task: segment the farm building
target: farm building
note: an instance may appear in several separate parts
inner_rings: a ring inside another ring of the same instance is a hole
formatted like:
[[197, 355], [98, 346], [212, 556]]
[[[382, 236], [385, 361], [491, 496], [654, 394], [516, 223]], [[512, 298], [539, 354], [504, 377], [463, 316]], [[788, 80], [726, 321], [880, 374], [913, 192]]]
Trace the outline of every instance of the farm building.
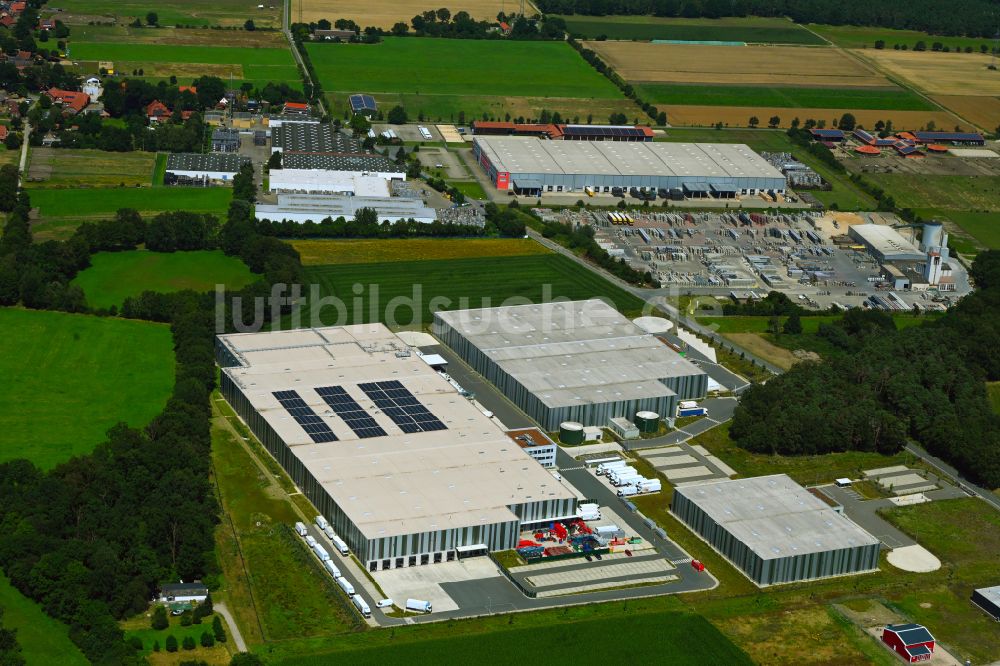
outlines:
[[163, 602], [203, 602], [207, 599], [209, 592], [206, 586], [200, 583], [183, 583], [165, 584], [161, 585], [159, 600]]
[[333, 41], [337, 40], [344, 41], [349, 41], [357, 36], [356, 32], [352, 30], [332, 29], [316, 29], [313, 33], [314, 39], [321, 40], [326, 40]]
[[948, 143], [956, 145], [960, 145], [981, 146], [985, 145], [985, 139], [982, 134], [974, 132], [942, 132], [914, 131], [907, 133], [902, 133], [898, 135], [902, 138], [910, 138], [917, 143], [924, 144], [929, 144]]
[[45, 93], [51, 100], [53, 104], [58, 104], [62, 106], [63, 113], [67, 115], [75, 115], [81, 112], [91, 102], [91, 98], [89, 94], [85, 92], [65, 90], [54, 88], [50, 88]]
[[352, 137], [336, 131], [331, 125], [317, 122], [303, 122], [284, 120], [270, 123], [272, 135], [272, 152], [281, 152], [285, 155], [293, 153], [315, 154], [342, 153], [362, 153], [363, 151], [359, 142]]
[[591, 187], [600, 192], [610, 192], [613, 187], [652, 189], [696, 188], [718, 196], [731, 196], [736, 193], [754, 193], [764, 190], [785, 191], [786, 177], [744, 144], [715, 144], [585, 141], [545, 141], [523, 137], [474, 137], [473, 150], [476, 159], [498, 189], [533, 195], [545, 192], [572, 192]]
[[173, 153], [168, 155], [164, 179], [165, 184], [207, 184], [215, 182], [227, 182], [232, 180], [243, 165], [251, 162], [250, 157], [231, 153]]
[[922, 625], [910, 623], [899, 625], [888, 625], [884, 628], [881, 640], [909, 663], [916, 663], [930, 660], [933, 656], [935, 645], [935, 640], [931, 633]]
[[810, 129], [810, 133], [813, 139], [818, 141], [838, 143], [844, 141], [845, 137], [844, 131], [837, 129]]
[[880, 541], [783, 474], [744, 479], [713, 481], [675, 487], [671, 512], [757, 584], [762, 586], [877, 570]]
[[239, 131], [234, 129], [218, 128], [212, 132], [212, 150], [216, 152], [238, 152], [240, 145], [240, 140]]
[[473, 121], [472, 126], [474, 135], [493, 136], [529, 136], [552, 139], [595, 141], [652, 141], [654, 136], [652, 129], [647, 126], [539, 124], [528, 124], [497, 121]]
[[216, 337], [217, 360], [222, 368], [221, 384], [223, 396], [370, 571], [455, 560], [462, 555], [515, 548], [520, 530], [576, 515], [577, 498], [510, 440], [498, 426], [382, 324], [348, 326], [225, 335]]
[[909, 241], [904, 238], [894, 229], [888, 225], [864, 224], [850, 226], [848, 232], [849, 236], [864, 245], [869, 253], [875, 257], [880, 263], [899, 261], [924, 261], [925, 255]]
[[704, 397], [707, 389], [707, 375], [653, 335], [647, 333], [602, 300], [593, 300], [522, 305], [435, 313], [434, 327], [436, 335], [550, 433], [565, 421], [578, 421], [586, 426], [605, 425], [611, 417], [631, 417], [641, 410], [673, 415], [679, 400]]
[[975, 589], [970, 600], [994, 619], [1000, 622], [1000, 585], [986, 588]]
[[319, 222], [328, 217], [335, 219], [341, 217], [351, 221], [359, 209], [368, 208], [376, 211], [380, 222], [391, 222], [410, 219], [423, 223], [431, 223], [437, 219], [436, 211], [423, 205], [422, 201], [417, 199], [383, 196], [378, 197], [339, 195], [319, 195], [279, 194], [277, 204], [257, 204], [255, 208], [256, 219], [260, 220], [304, 222], [308, 221]]

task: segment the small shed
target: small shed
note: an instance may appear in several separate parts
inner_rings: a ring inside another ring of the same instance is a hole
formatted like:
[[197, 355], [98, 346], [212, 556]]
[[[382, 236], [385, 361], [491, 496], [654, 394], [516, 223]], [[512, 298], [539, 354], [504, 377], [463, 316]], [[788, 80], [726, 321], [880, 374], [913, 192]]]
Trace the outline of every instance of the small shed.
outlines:
[[913, 623], [898, 625], [887, 625], [883, 631], [882, 641], [909, 663], [915, 663], [923, 661], [929, 661], [933, 655], [935, 644], [935, 639], [929, 631], [924, 626]]

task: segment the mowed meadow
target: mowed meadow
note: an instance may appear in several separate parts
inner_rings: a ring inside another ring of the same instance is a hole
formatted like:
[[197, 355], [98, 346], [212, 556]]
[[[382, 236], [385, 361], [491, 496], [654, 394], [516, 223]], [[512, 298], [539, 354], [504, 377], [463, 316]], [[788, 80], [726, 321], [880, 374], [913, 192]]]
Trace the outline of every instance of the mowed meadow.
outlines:
[[291, 245], [298, 251], [304, 265], [352, 264], [385, 262], [498, 257], [550, 254], [550, 250], [531, 239], [492, 239], [368, 239], [346, 240], [306, 240], [292, 241]]

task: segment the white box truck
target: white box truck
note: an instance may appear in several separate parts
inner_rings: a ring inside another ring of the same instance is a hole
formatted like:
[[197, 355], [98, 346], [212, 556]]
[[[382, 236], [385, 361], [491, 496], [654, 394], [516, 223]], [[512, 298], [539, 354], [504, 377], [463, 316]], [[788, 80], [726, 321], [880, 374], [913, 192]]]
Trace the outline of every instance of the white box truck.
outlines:
[[618, 477], [613, 481], [613, 485], [620, 487], [630, 485], [634, 485], [638, 482], [642, 480], [643, 476], [636, 474], [633, 475]]
[[369, 606], [365, 600], [359, 595], [355, 595], [352, 600], [355, 606], [364, 618], [371, 618], [371, 610]]
[[307, 544], [311, 549], [315, 546], [317, 542], [316, 542], [315, 538], [310, 535], [306, 535], [305, 540]]
[[307, 529], [303, 522], [295, 522], [295, 531], [299, 536], [304, 537], [307, 535]]
[[338, 567], [334, 564], [332, 560], [328, 559], [323, 562], [323, 563], [326, 570], [331, 574], [333, 578], [337, 579], [341, 577], [342, 575]]
[[325, 530], [329, 525], [329, 524], [325, 517], [321, 515], [317, 515], [315, 519], [315, 523], [320, 530]]
[[329, 524], [326, 528], [323, 528], [323, 531], [327, 538], [332, 539], [337, 535]]
[[432, 606], [431, 602], [417, 599], [407, 599], [405, 608], [410, 611], [430, 613], [432, 610]]
[[617, 469], [624, 468], [628, 463], [624, 460], [614, 461], [616, 462], [607, 463], [603, 463], [597, 467], [596, 474], [600, 476], [606, 474], [612, 470]]
[[313, 550], [321, 562], [324, 562], [330, 560], [330, 555], [326, 550], [321, 544], [317, 543], [313, 548]]
[[630, 485], [620, 488], [617, 492], [617, 497], [627, 497], [635, 495], [639, 493], [639, 491], [635, 485]]
[[346, 556], [349, 554], [349, 550], [347, 544], [338, 536], [335, 533], [330, 539], [334, 546], [338, 551], [341, 555]]
[[336, 578], [338, 584], [341, 588], [349, 597], [355, 595], [355, 589], [351, 583], [344, 577]]
[[662, 482], [658, 479], [647, 479], [635, 484], [638, 491], [643, 493], [654, 492], [658, 492], [662, 490]]

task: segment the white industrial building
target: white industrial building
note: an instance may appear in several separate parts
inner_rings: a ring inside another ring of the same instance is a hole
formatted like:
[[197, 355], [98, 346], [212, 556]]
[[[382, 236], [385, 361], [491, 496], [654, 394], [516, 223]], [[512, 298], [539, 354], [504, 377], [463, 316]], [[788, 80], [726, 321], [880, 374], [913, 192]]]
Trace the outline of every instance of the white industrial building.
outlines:
[[862, 243], [870, 254], [880, 262], [907, 261], [922, 261], [926, 256], [913, 243], [906, 239], [895, 229], [888, 225], [870, 224], [851, 225], [847, 233], [850, 237]]
[[250, 157], [233, 153], [172, 153], [167, 156], [167, 160], [164, 179], [167, 185], [173, 182], [186, 183], [227, 182], [232, 181], [243, 165], [251, 162]]
[[602, 300], [596, 299], [453, 311], [435, 311], [434, 331], [436, 335], [550, 433], [565, 421], [579, 422], [586, 426], [604, 426], [614, 417], [632, 418], [639, 411], [653, 411], [662, 416], [675, 414], [678, 401], [705, 397], [708, 375], [655, 336], [647, 333]]
[[347, 220], [353, 219], [359, 209], [366, 208], [376, 211], [380, 222], [393, 222], [412, 219], [417, 222], [428, 223], [436, 221], [437, 215], [435, 210], [426, 206], [418, 199], [383, 196], [378, 197], [364, 196], [295, 194], [279, 194], [277, 204], [257, 204], [255, 208], [256, 219], [260, 220], [306, 222], [320, 222], [326, 218], [336, 219], [341, 216]]
[[310, 169], [281, 169], [271, 171], [269, 177], [269, 188], [271, 192], [331, 194], [341, 194], [365, 197], [388, 197], [390, 193], [390, 179], [398, 176], [405, 180], [405, 174], [392, 174]]
[[576, 515], [577, 498], [508, 437], [493, 420], [381, 324], [217, 336], [216, 349], [224, 397], [363, 564], [371, 571], [452, 560], [471, 553], [515, 548], [521, 530]]

